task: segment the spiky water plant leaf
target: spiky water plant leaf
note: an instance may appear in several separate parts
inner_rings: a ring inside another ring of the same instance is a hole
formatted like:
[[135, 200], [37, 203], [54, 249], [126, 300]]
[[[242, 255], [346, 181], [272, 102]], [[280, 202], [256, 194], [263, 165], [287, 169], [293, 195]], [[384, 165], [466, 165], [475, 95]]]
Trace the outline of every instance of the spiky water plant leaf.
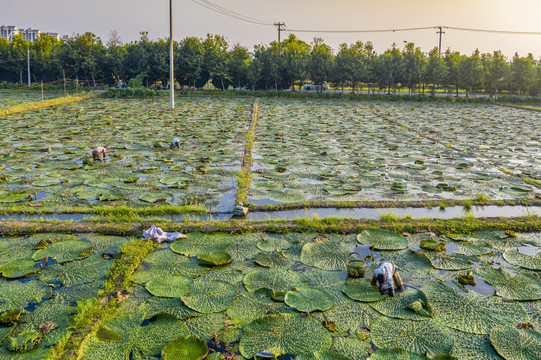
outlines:
[[356, 336], [351, 336], [347, 337], [336, 337], [333, 339], [332, 350], [344, 355], [351, 359], [367, 359], [371, 352], [371, 345], [369, 341], [362, 341]]
[[12, 245], [9, 241], [0, 240], [0, 255], [2, 255], [8, 252]]
[[193, 278], [183, 275], [168, 275], [164, 276], [158, 277], [146, 283], [145, 287], [149, 293], [153, 295], [158, 297], [162, 297], [173, 298], [182, 296], [188, 293], [191, 284], [193, 284]]
[[224, 312], [216, 313], [199, 314], [199, 316], [191, 317], [185, 320], [185, 323], [190, 331], [191, 334], [197, 336], [206, 341], [210, 341], [214, 337], [216, 333], [220, 333], [223, 329], [225, 325], [226, 318]]
[[530, 255], [524, 254], [514, 249], [509, 249], [511, 250], [506, 250], [503, 254], [504, 259], [509, 263], [516, 266], [531, 270], [541, 270], [541, 251], [535, 255]]
[[231, 263], [231, 255], [228, 253], [224, 251], [210, 251], [212, 252], [204, 253], [200, 253], [198, 256], [198, 260], [202, 261], [206, 263], [214, 266], [218, 266], [225, 265]]
[[500, 360], [502, 359], [491, 344], [488, 335], [475, 335], [462, 332], [457, 330], [451, 329], [455, 343], [452, 353], [455, 356], [459, 359], [491, 360]]
[[407, 248], [409, 244], [407, 238], [386, 230], [381, 230], [365, 230], [357, 235], [357, 241], [361, 244], [369, 246], [373, 246], [377, 250], [402, 250]]
[[14, 352], [23, 353], [27, 352], [31, 350], [38, 345], [42, 337], [42, 335], [39, 331], [35, 330], [27, 330], [15, 335], [7, 338], [6, 347], [10, 352]]
[[309, 317], [301, 317], [300, 315], [282, 314], [276, 314], [263, 317], [255, 320], [244, 327], [240, 342], [239, 348], [242, 355], [246, 358], [251, 358], [260, 351], [264, 350], [271, 351], [274, 355], [291, 354], [295, 355], [308, 354], [320, 351], [325, 351], [330, 348], [332, 340], [330, 333], [317, 321]]
[[521, 305], [529, 316], [531, 324], [534, 325], [535, 329], [539, 331], [541, 328], [541, 301], [537, 301], [535, 302], [525, 302], [521, 303]]
[[370, 303], [369, 305], [380, 313], [386, 316], [396, 318], [421, 321], [430, 319], [431, 315], [431, 310], [427, 300], [422, 292], [408, 289], [406, 292], [398, 293], [393, 297], [389, 297], [381, 301]]
[[325, 312], [324, 316], [327, 321], [335, 322], [337, 325], [337, 332], [344, 333], [349, 333], [353, 334], [364, 327], [370, 327], [376, 319], [383, 316], [365, 303], [360, 303], [349, 300], [337, 304], [331, 309]]
[[288, 291], [285, 296], [285, 303], [289, 306], [296, 309], [301, 312], [312, 312], [317, 310], [324, 311], [329, 310], [334, 304], [333, 298], [325, 292], [316, 288], [306, 287], [290, 291]]
[[289, 259], [285, 257], [280, 253], [276, 252], [260, 252], [253, 257], [252, 261], [257, 264], [264, 267], [275, 268], [280, 268], [285, 269], [293, 267], [294, 262]]
[[427, 359], [424, 355], [403, 349], [399, 348], [395, 348], [393, 349], [387, 349], [379, 350], [374, 353], [370, 356], [370, 360], [425, 360]]
[[35, 180], [32, 184], [33, 186], [42, 187], [46, 187], [59, 184], [60, 183], [60, 179], [52, 178], [42, 178]]
[[192, 309], [202, 313], [220, 312], [228, 308], [231, 304], [236, 294], [237, 290], [236, 286], [227, 282], [216, 280], [207, 280], [205, 281], [197, 281], [190, 285], [188, 294], [181, 296], [181, 299], [185, 305]]
[[9, 261], [5, 263], [0, 264], [0, 273], [3, 277], [11, 279], [20, 278], [35, 274], [41, 271], [40, 267], [35, 267], [36, 264], [32, 258], [24, 258], [22, 259], [17, 259]]
[[478, 256], [487, 255], [493, 253], [494, 249], [489, 243], [484, 241], [468, 242], [460, 241], [455, 244], [460, 248], [460, 252], [464, 254], [468, 254]]
[[261, 251], [257, 247], [257, 242], [261, 239], [258, 235], [254, 234], [246, 234], [244, 235], [235, 236], [231, 245], [227, 249], [228, 253], [230, 253], [234, 261], [243, 261], [251, 258]]
[[473, 262], [477, 260], [477, 257], [456, 253], [448, 254], [444, 252], [418, 251], [413, 252], [421, 256], [425, 256], [431, 263], [434, 268], [441, 270], [465, 270], [470, 268], [473, 266]]
[[177, 240], [171, 244], [171, 250], [179, 254], [187, 256], [196, 256], [202, 253], [209, 253], [215, 251], [225, 251], [231, 244], [233, 240], [230, 235], [223, 233], [204, 234], [196, 232], [187, 234], [187, 238]]
[[346, 357], [346, 356], [333, 351], [321, 351], [323, 352], [318, 352], [310, 354], [303, 354], [295, 357], [296, 360], [346, 360], [350, 360], [350, 358]]
[[76, 260], [87, 257], [91, 255], [92, 243], [87, 240], [78, 239], [76, 240], [71, 240], [55, 242], [51, 243], [47, 248], [38, 250], [31, 257], [36, 261], [38, 261], [49, 257], [55, 259], [59, 263], [63, 263]]
[[484, 267], [475, 269], [475, 273], [481, 277], [485, 282], [495, 287], [498, 293], [498, 295], [520, 301], [529, 300], [529, 301], [541, 299], [541, 281], [532, 275], [523, 273], [519, 273], [513, 276], [509, 271], [503, 268], [492, 268]]
[[67, 287], [80, 285], [92, 282], [98, 279], [103, 278], [112, 266], [113, 262], [105, 259], [98, 255], [94, 255], [85, 259], [78, 261], [61, 264], [55, 264], [45, 268], [44, 275], [42, 280], [49, 281], [60, 281], [62, 285]]
[[129, 314], [113, 318], [102, 326], [98, 332], [98, 335], [92, 337], [83, 343], [81, 349], [81, 359], [116, 359], [142, 358], [154, 356], [159, 356], [160, 352], [164, 345], [176, 338], [190, 335], [187, 326], [175, 317], [164, 315], [159, 315], [146, 326], [140, 326], [143, 320], [139, 314]]
[[22, 191], [13, 191], [3, 195], [0, 195], [0, 203], [11, 203], [22, 202], [32, 200], [30, 193]]
[[330, 241], [324, 242], [316, 242], [305, 244], [302, 249], [300, 258], [303, 263], [325, 270], [344, 270], [346, 267], [347, 258], [354, 248], [354, 244]]
[[246, 274], [243, 280], [244, 286], [250, 293], [260, 289], [267, 289], [276, 292], [286, 292], [289, 290], [302, 285], [303, 279], [299, 273], [292, 271], [280, 269], [257, 269]]
[[267, 252], [276, 251], [280, 252], [280, 251], [289, 249], [293, 244], [285, 238], [281, 237], [268, 237], [262, 239], [257, 243], [257, 247], [261, 250]]
[[268, 314], [285, 313], [292, 313], [295, 311], [283, 303], [273, 301], [268, 297], [252, 293], [244, 293], [236, 298], [232, 304], [226, 311], [227, 316], [231, 319], [231, 323], [243, 325]]
[[207, 355], [209, 351], [208, 347], [205, 341], [195, 336], [188, 336], [186, 337], [178, 338], [168, 343], [162, 350], [161, 355], [164, 360], [174, 360], [178, 359], [193, 360], [200, 360], [204, 359]]
[[451, 328], [465, 332], [475, 334], [487, 334], [491, 329], [502, 326], [514, 326], [519, 323], [528, 321], [528, 317], [520, 304], [503, 302], [501, 298], [497, 297], [485, 297], [474, 292], [462, 293], [443, 283], [435, 283], [424, 286], [421, 290], [428, 300], [431, 307], [434, 319], [442, 322]]
[[161, 191], [153, 191], [151, 192], [146, 192], [143, 194], [139, 196], [139, 200], [150, 203], [163, 202], [169, 202], [173, 200], [174, 196], [170, 193], [165, 192]]
[[179, 275], [196, 276], [201, 275], [208, 271], [208, 270], [201, 267], [196, 260], [193, 260], [185, 256], [166, 250], [155, 252], [145, 258], [145, 263], [150, 264], [151, 265], [150, 269], [136, 273], [134, 279], [135, 282], [144, 283], [154, 278], [166, 275]]
[[68, 327], [71, 317], [75, 312], [75, 308], [67, 305], [54, 303], [51, 301], [46, 301], [41, 304], [33, 311], [27, 314], [19, 325], [19, 329], [39, 329], [40, 324], [51, 322], [55, 325], [54, 329], [44, 335], [40, 343], [40, 347], [46, 347], [57, 344], [64, 334]]
[[51, 288], [44, 282], [35, 280], [26, 282], [12, 281], [4, 283], [0, 283], [0, 313], [13, 309], [25, 308], [30, 303], [39, 303], [44, 298], [48, 298], [52, 295]]
[[341, 290], [349, 297], [354, 300], [365, 302], [372, 302], [379, 301], [385, 298], [387, 296], [381, 294], [378, 287], [374, 285], [371, 285], [371, 281], [369, 279], [361, 278], [356, 279], [354, 278], [347, 278]]
[[387, 349], [402, 348], [419, 354], [427, 351], [429, 355], [433, 356], [437, 354], [448, 353], [452, 350], [454, 343], [451, 331], [442, 325], [439, 325], [435, 320], [419, 321], [398, 319], [382, 317], [375, 321], [371, 329], [370, 337], [375, 345], [381, 349]]
[[499, 354], [506, 360], [534, 360], [539, 359], [541, 352], [541, 334], [533, 330], [519, 329], [511, 327], [499, 328], [491, 331], [489, 335], [491, 343]]
[[176, 317], [181, 320], [200, 315], [200, 313], [187, 307], [179, 298], [172, 298], [150, 297], [137, 307], [136, 312], [144, 315], [145, 318], [152, 318], [159, 314], [168, 314]]

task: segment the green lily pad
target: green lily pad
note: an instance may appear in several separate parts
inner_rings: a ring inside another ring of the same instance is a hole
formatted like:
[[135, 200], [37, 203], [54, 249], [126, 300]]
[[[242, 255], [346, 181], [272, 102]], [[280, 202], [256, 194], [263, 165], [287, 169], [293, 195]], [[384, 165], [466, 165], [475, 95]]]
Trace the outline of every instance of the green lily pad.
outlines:
[[369, 246], [373, 246], [377, 250], [402, 250], [407, 248], [409, 244], [407, 238], [401, 236], [389, 231], [383, 230], [365, 230], [357, 235], [357, 241], [361, 244]]
[[381, 301], [369, 303], [369, 305], [380, 313], [388, 317], [420, 321], [429, 319], [432, 315], [430, 307], [426, 298], [421, 292], [408, 289], [406, 292], [398, 293], [393, 297], [389, 297]]
[[425, 360], [427, 359], [424, 355], [399, 348], [389, 349], [379, 350], [374, 353], [370, 356], [370, 360]]
[[383, 317], [375, 321], [371, 329], [370, 336], [374, 344], [381, 349], [389, 349], [400, 348], [420, 354], [426, 351], [431, 357], [437, 354], [448, 353], [452, 350], [454, 343], [451, 331], [442, 325], [433, 320], [421, 321], [406, 320]]
[[302, 278], [299, 273], [292, 271], [280, 269], [261, 269], [252, 271], [245, 275], [243, 282], [245, 287], [250, 293], [260, 289], [267, 289], [277, 293], [279, 291], [284, 292], [302, 285]]
[[495, 287], [499, 295], [508, 298], [521, 301], [528, 300], [541, 300], [541, 281], [532, 275], [520, 273], [514, 276], [509, 273], [506, 269], [500, 268], [488, 268], [483, 268], [475, 269], [475, 273], [481, 277], [485, 282]]
[[511, 250], [506, 250], [503, 254], [503, 258], [509, 263], [516, 266], [531, 270], [541, 270], [541, 251], [535, 255], [529, 255], [523, 254], [518, 251], [514, 249], [509, 249]]
[[256, 354], [264, 349], [271, 352], [276, 356], [284, 354], [291, 354], [295, 355], [308, 354], [320, 351], [325, 351], [330, 348], [332, 340], [330, 333], [315, 319], [298, 315], [282, 314], [276, 314], [263, 317], [252, 322], [244, 327], [239, 346], [240, 352], [245, 358], [251, 358]]
[[202, 313], [220, 312], [228, 308], [231, 304], [237, 292], [237, 287], [230, 283], [217, 280], [205, 280], [201, 281], [197, 281], [190, 285], [188, 294], [181, 296], [181, 299], [185, 305], [192, 309]]
[[134, 281], [141, 283], [147, 282], [155, 278], [167, 275], [179, 275], [196, 276], [201, 275], [208, 271], [200, 266], [197, 261], [170, 251], [157, 251], [146, 257], [144, 261], [151, 266], [148, 270], [136, 273], [135, 276]]
[[168, 343], [162, 350], [161, 356], [165, 360], [175, 360], [179, 359], [192, 360], [203, 360], [207, 355], [209, 351], [208, 347], [205, 341], [195, 336], [186, 336], [188, 337], [178, 338]]
[[11, 279], [20, 278], [35, 274], [42, 270], [38, 267], [34, 267], [35, 263], [32, 258], [24, 258], [22, 259], [18, 259], [12, 260], [8, 262], [0, 264], [0, 272], [3, 277]]
[[202, 253], [198, 255], [198, 260], [202, 261], [211, 265], [218, 266], [227, 264], [231, 262], [231, 255], [224, 251], [211, 251], [213, 252], [206, 253]]
[[110, 190], [103, 190], [99, 192], [98, 199], [101, 201], [115, 201], [120, 200], [125, 198], [124, 195], [121, 194]]
[[231, 324], [238, 324], [243, 325], [268, 314], [281, 313], [292, 313], [296, 310], [294, 310], [283, 303], [273, 301], [268, 297], [252, 293], [244, 293], [237, 297], [232, 304], [226, 311], [227, 316], [231, 319]]
[[489, 337], [492, 344], [498, 353], [506, 360], [513, 360], [517, 359], [524, 360], [535, 360], [539, 359], [541, 352], [541, 334], [535, 331], [523, 329], [509, 328], [498, 328], [491, 331]]
[[42, 187], [46, 187], [59, 184], [60, 183], [60, 179], [54, 178], [40, 178], [42, 179], [35, 180], [32, 184], [33, 186]]
[[34, 302], [39, 303], [43, 298], [47, 298], [52, 295], [51, 288], [44, 282], [32, 280], [33, 281], [24, 282], [12, 281], [4, 283], [0, 283], [0, 313], [14, 309], [25, 308], [30, 303]]
[[152, 296], [138, 306], [136, 311], [139, 313], [144, 314], [145, 318], [153, 318], [157, 315], [162, 314], [166, 314], [174, 316], [181, 320], [183, 320], [194, 317], [199, 316], [200, 313], [187, 307], [180, 299], [180, 297], [170, 298], [158, 297]]
[[192, 278], [184, 275], [169, 275], [156, 278], [146, 283], [145, 287], [149, 293], [155, 296], [160, 297], [166, 297], [170, 298], [179, 297], [185, 295], [189, 292], [190, 287], [193, 283]]
[[253, 262], [261, 266], [271, 268], [279, 268], [284, 269], [291, 268], [295, 263], [289, 259], [285, 257], [280, 253], [276, 252], [261, 252], [257, 254], [252, 258]]
[[18, 334], [7, 339], [7, 349], [11, 352], [16, 352], [23, 353], [27, 352], [31, 350], [38, 345], [43, 335], [39, 331], [33, 330], [27, 330]]
[[350, 358], [346, 357], [346, 356], [333, 351], [321, 351], [323, 352], [319, 352], [308, 354], [302, 354], [298, 356], [295, 357], [296, 360], [350, 360]]
[[528, 317], [520, 304], [503, 302], [501, 298], [497, 297], [485, 297], [474, 292], [462, 293], [447, 285], [442, 283], [433, 283], [422, 288], [421, 290], [428, 300], [433, 314], [434, 319], [439, 321], [454, 329], [473, 334], [486, 334], [492, 329], [502, 326], [514, 326], [522, 322], [527, 322]]
[[351, 299], [363, 302], [372, 302], [379, 301], [385, 298], [387, 296], [381, 294], [378, 287], [374, 285], [371, 285], [371, 281], [369, 279], [359, 278], [347, 278], [341, 290]]
[[87, 257], [91, 255], [92, 243], [87, 240], [78, 239], [76, 240], [69, 240], [50, 243], [47, 248], [38, 250], [31, 257], [36, 261], [38, 261], [49, 257], [55, 259], [59, 263], [63, 263], [80, 259]]
[[334, 304], [333, 298], [325, 292], [316, 288], [305, 287], [292, 291], [288, 291], [285, 296], [285, 303], [289, 306], [296, 309], [301, 312], [312, 312], [317, 310], [324, 311], [329, 310]]
[[173, 200], [173, 195], [169, 193], [161, 191], [154, 191], [150, 192], [146, 192], [143, 194], [139, 196], [139, 200], [150, 203], [163, 202], [169, 202]]
[[458, 253], [454, 253], [448, 254], [445, 252], [437, 252], [437, 253], [430, 251], [414, 251], [414, 253], [426, 257], [431, 263], [434, 268], [441, 270], [464, 270], [469, 269], [473, 266], [473, 262], [477, 260], [477, 258], [473, 256], [466, 255]]
[[327, 241], [325, 242], [314, 242], [303, 245], [300, 258], [303, 263], [325, 270], [342, 270], [346, 269], [347, 256], [352, 252], [355, 244], [331, 241]]
[[446, 242], [439, 242], [432, 239], [424, 239], [426, 240], [421, 240], [420, 245], [421, 248], [426, 250], [433, 251], [437, 252], [445, 250], [446, 246]]
[[0, 203], [11, 203], [22, 202], [32, 200], [30, 193], [22, 191], [13, 191], [4, 195], [0, 195]]
[[292, 245], [292, 243], [286, 239], [282, 237], [269, 237], [261, 240], [257, 243], [257, 247], [261, 250], [266, 252], [275, 251], [280, 251], [289, 249]]
[[187, 256], [196, 256], [202, 253], [208, 253], [216, 251], [224, 251], [232, 244], [232, 238], [230, 235], [223, 233], [206, 234], [198, 233], [189, 233], [185, 239], [178, 239], [169, 246], [173, 252]]

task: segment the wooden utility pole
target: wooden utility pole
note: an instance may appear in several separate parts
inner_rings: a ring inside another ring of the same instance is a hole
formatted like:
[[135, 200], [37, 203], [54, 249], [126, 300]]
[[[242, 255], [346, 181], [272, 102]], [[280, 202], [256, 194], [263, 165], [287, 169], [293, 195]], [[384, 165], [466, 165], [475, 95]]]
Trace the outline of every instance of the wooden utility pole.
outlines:
[[281, 28], [284, 27], [285, 27], [285, 23], [283, 23], [277, 22], [279, 23], [274, 23], [274, 26], [276, 26], [278, 30], [278, 43], [282, 42], [281, 41], [281, 32], [286, 30]]
[[174, 110], [175, 104], [175, 97], [174, 93], [175, 89], [174, 74], [174, 55], [173, 32], [173, 23], [172, 0], [169, 0], [170, 6], [169, 11], [170, 9], [170, 108]]
[[442, 34], [444, 34], [446, 33], [442, 31], [442, 26], [439, 26], [438, 29], [437, 34], [439, 34], [439, 54], [441, 57], [441, 46], [442, 38]]
[[27, 50], [27, 63], [28, 81], [28, 87], [32, 86], [31, 85], [31, 81], [30, 64], [30, 53], [28, 48]]

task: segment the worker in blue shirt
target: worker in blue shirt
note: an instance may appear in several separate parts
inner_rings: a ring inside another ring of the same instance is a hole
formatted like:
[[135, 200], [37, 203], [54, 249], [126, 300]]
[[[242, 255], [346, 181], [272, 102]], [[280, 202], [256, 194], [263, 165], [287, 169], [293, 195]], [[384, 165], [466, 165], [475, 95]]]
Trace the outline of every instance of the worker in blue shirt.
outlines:
[[374, 270], [374, 275], [372, 279], [372, 285], [378, 285], [381, 293], [387, 293], [391, 296], [394, 296], [395, 288], [399, 291], [403, 291], [404, 285], [397, 268], [393, 263], [385, 261], [380, 264], [378, 268]]

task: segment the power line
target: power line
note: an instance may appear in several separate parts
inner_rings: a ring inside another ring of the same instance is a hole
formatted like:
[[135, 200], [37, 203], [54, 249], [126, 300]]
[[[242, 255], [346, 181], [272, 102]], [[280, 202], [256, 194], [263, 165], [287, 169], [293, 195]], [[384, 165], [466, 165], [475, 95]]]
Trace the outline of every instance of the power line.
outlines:
[[496, 30], [482, 29], [466, 28], [456, 27], [452, 27], [444, 26], [443, 28], [454, 30], [464, 31], [477, 32], [493, 33], [506, 34], [528, 35], [541, 35], [541, 32], [534, 32], [518, 31]]
[[273, 23], [260, 20], [249, 17], [235, 12], [206, 0], [191, 0], [195, 3], [210, 10], [235, 19], [259, 25], [273, 25]]
[[436, 29], [437, 27], [432, 26], [430, 27], [424, 27], [408, 28], [386, 29], [364, 30], [326, 30], [304, 29], [292, 29], [286, 28], [285, 31], [292, 32], [300, 32], [323, 33], [370, 33], [393, 32], [412, 31], [432, 29]]

